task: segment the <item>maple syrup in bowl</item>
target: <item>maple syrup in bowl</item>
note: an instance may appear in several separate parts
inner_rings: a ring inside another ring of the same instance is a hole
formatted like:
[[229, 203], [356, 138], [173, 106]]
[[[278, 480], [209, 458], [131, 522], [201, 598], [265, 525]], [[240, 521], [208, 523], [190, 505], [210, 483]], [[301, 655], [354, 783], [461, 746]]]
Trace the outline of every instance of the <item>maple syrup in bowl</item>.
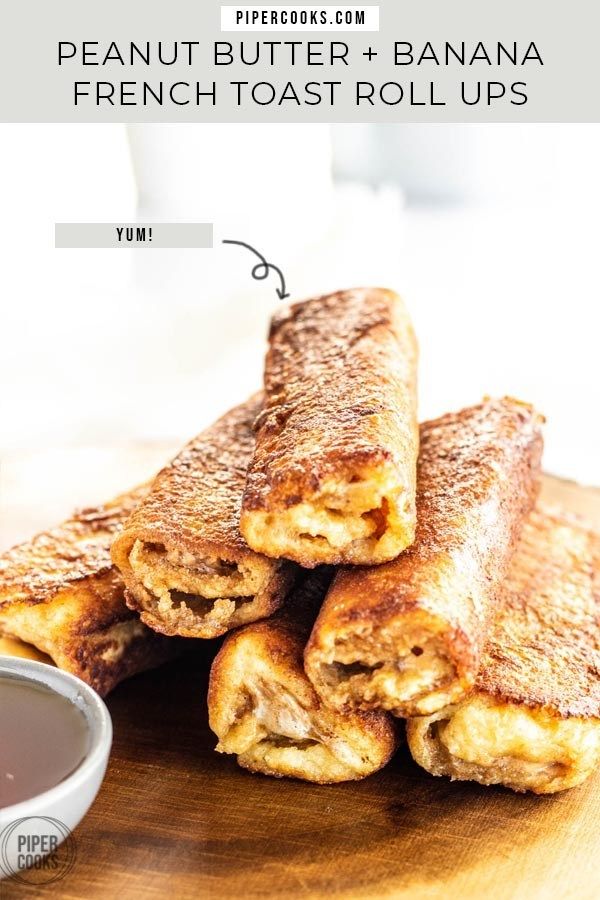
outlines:
[[60, 844], [79, 823], [93, 802], [103, 780], [112, 742], [112, 727], [108, 710], [96, 692], [79, 679], [52, 666], [32, 660], [0, 656], [0, 878], [17, 873], [26, 866], [29, 856], [21, 852], [24, 846], [49, 852], [56, 849], [56, 838], [44, 845], [45, 831], [51, 830], [47, 824], [52, 820]]

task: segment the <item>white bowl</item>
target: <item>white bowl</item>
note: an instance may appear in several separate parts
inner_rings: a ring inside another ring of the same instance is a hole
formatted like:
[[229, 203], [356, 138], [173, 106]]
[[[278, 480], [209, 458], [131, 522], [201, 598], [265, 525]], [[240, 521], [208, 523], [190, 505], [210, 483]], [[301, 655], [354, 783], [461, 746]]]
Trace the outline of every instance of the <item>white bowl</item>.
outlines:
[[[112, 742], [112, 725], [109, 713], [104, 703], [94, 690], [76, 677], [46, 664], [26, 659], [0, 656], [0, 678], [4, 675], [23, 678], [43, 685], [73, 702], [82, 712], [86, 720], [89, 737], [87, 754], [74, 772], [56, 786], [36, 796], [8, 807], [0, 808], [0, 879], [15, 874], [19, 879], [19, 870], [25, 867], [22, 861], [25, 855], [17, 850], [18, 834], [41, 837], [50, 834], [56, 846], [64, 841], [83, 818], [97, 795], [105, 773]], [[44, 843], [41, 839], [36, 849], [40, 860], [44, 855]]]

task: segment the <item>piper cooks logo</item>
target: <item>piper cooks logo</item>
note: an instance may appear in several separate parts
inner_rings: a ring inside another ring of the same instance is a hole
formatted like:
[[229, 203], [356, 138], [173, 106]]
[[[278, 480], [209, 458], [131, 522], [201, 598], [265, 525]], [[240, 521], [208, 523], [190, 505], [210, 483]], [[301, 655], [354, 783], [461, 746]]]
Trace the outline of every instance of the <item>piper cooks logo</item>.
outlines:
[[38, 885], [49, 884], [65, 877], [72, 868], [76, 859], [76, 843], [67, 826], [53, 817], [33, 816], [19, 819], [11, 823], [0, 832], [0, 868], [3, 876], [20, 883], [28, 885]]

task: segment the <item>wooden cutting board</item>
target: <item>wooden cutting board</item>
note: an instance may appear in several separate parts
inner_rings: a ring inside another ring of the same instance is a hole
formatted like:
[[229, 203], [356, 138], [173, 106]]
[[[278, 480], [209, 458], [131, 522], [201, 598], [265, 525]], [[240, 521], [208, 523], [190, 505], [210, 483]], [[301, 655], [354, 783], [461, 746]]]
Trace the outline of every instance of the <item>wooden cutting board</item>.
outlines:
[[[75, 833], [78, 854], [74, 868], [62, 881], [43, 889], [1, 884], [0, 896], [39, 897], [50, 893], [63, 898], [257, 898], [324, 897], [349, 898], [512, 898], [596, 898], [600, 896], [600, 773], [579, 788], [555, 797], [520, 796], [504, 789], [435, 779], [418, 768], [403, 749], [385, 770], [361, 782], [328, 787], [250, 775], [212, 750], [216, 741], [207, 726], [206, 686], [212, 643], [195, 648], [193, 657], [122, 684], [107, 701], [114, 722], [114, 746], [107, 775], [96, 802]], [[600, 491], [546, 477], [544, 495], [600, 524]], [[44, 525], [31, 497], [20, 508], [19, 529], [26, 524], [28, 503], [32, 528]]]

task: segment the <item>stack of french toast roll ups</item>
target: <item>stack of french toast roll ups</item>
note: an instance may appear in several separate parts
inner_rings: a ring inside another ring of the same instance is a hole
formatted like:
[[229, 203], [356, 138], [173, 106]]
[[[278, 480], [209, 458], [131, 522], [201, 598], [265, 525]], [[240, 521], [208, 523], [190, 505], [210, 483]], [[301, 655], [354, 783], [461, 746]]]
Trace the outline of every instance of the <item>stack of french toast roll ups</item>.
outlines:
[[346, 290], [295, 304], [272, 317], [262, 391], [231, 410], [193, 440], [150, 482], [98, 508], [82, 510], [63, 524], [4, 554], [0, 562], [0, 634], [29, 646], [106, 694], [121, 680], [180, 653], [187, 642], [224, 636], [212, 664], [208, 696], [209, 720], [220, 752], [235, 755], [240, 765], [254, 772], [327, 783], [364, 778], [387, 764], [404, 739], [417, 763], [433, 775], [504, 785], [517, 791], [552, 793], [581, 783], [600, 759], [600, 540], [582, 520], [538, 503], [543, 419], [528, 403], [507, 397], [492, 399], [417, 425], [417, 343], [402, 299], [387, 289]]

